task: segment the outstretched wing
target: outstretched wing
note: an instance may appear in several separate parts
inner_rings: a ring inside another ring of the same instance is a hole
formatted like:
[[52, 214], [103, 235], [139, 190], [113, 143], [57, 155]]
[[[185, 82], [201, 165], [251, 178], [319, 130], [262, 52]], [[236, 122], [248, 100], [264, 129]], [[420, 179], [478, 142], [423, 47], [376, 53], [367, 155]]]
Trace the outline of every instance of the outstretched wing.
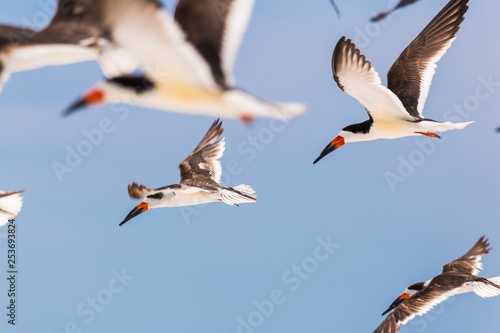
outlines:
[[418, 118], [422, 118], [422, 111], [427, 98], [432, 79], [435, 72], [436, 64], [445, 53], [452, 43], [468, 8], [467, 4], [469, 0], [451, 0], [406, 48], [400, 55], [389, 70], [387, 78], [388, 88], [396, 94], [403, 104], [409, 114]]
[[385, 319], [377, 328], [373, 333], [394, 333], [399, 330], [400, 326], [405, 324], [416, 316], [421, 316], [431, 310], [435, 306], [446, 300], [452, 296], [460, 293], [460, 289], [452, 287], [441, 287], [437, 286], [431, 289], [433, 290], [425, 289], [418, 292], [409, 298], [400, 303]]
[[490, 251], [488, 239], [482, 236], [470, 250], [466, 254], [459, 258], [447, 264], [442, 267], [442, 272], [445, 273], [455, 272], [459, 273], [477, 275], [482, 268], [482, 264], [481, 260], [482, 256], [486, 254]]
[[337, 44], [334, 50], [332, 58], [332, 68], [334, 79], [341, 90], [348, 94], [357, 100], [374, 120], [381, 119], [398, 119], [415, 120], [405, 112], [402, 104], [394, 93], [382, 85], [379, 76], [371, 65], [350, 40], [342, 37]]
[[232, 70], [241, 41], [248, 24], [253, 8], [254, 0], [214, 0], [210, 1], [202, 0], [179, 0], [174, 17], [186, 35], [187, 40], [191, 42], [209, 65], [212, 73], [217, 83], [223, 87], [229, 87], [234, 86], [234, 80], [232, 76]]
[[189, 156], [180, 163], [178, 168], [180, 173], [180, 184], [193, 185], [197, 182], [202, 182], [208, 184], [213, 184], [220, 185], [220, 181], [222, 169], [219, 161], [217, 160], [222, 156], [225, 149], [225, 145], [224, 138], [217, 140], [223, 132], [222, 123], [218, 118], [212, 125], [204, 137], [199, 144]]

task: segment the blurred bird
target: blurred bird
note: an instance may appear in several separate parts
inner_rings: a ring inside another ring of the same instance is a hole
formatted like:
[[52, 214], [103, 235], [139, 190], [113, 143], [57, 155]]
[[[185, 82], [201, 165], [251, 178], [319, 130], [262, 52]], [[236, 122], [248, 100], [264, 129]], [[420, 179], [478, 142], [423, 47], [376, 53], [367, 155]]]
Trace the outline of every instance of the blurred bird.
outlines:
[[392, 139], [410, 136], [422, 135], [439, 138], [436, 132], [446, 131], [454, 129], [462, 129], [473, 122], [459, 123], [446, 122], [442, 123], [423, 117], [422, 113], [437, 63], [452, 43], [468, 8], [467, 4], [468, 0], [452, 0], [445, 7], [404, 50], [389, 70], [387, 78], [387, 88], [381, 84], [380, 78], [371, 65], [350, 40], [342, 37], [337, 44], [334, 50], [332, 60], [332, 67], [334, 79], [341, 90], [353, 97], [364, 107], [370, 119], [364, 122], [347, 126], [329, 143], [314, 163], [316, 163], [328, 154], [347, 143], [352, 142], [368, 141], [378, 139]]
[[340, 11], [337, 6], [335, 2], [333, 1], [335, 0], [330, 0], [330, 2], [338, 17], [342, 16], [341, 15]]
[[[129, 103], [155, 109], [230, 118], [238, 118], [247, 123], [258, 117], [272, 117], [286, 119], [300, 115], [307, 109], [301, 103], [270, 103], [235, 87], [232, 71], [238, 49], [252, 11], [254, 0], [179, 0], [173, 21], [166, 10], [153, 0], [121, 0], [115, 15], [108, 18], [112, 38], [137, 59], [145, 75], [119, 77], [100, 82], [90, 89], [75, 103], [64, 112], [66, 116], [85, 106], [97, 105], [103, 103]], [[102, 13], [115, 13], [105, 6], [111, 3], [103, 0]]]
[[110, 40], [96, 10], [96, 4], [100, 0], [58, 0], [56, 13], [47, 27], [39, 31], [14, 26], [0, 25], [0, 91], [5, 82], [9, 79], [11, 73], [28, 70], [51, 65], [61, 65], [92, 60], [98, 60], [104, 73], [108, 76], [112, 77], [132, 72], [136, 67], [136, 61], [125, 51], [117, 47]]
[[442, 267], [442, 273], [438, 275], [426, 282], [415, 283], [407, 288], [391, 305], [382, 315], [392, 311], [373, 333], [394, 333], [398, 331], [401, 325], [405, 324], [417, 315], [421, 316], [429, 311], [435, 306], [440, 303], [455, 295], [472, 291], [483, 298], [496, 296], [500, 294], [500, 276], [488, 279], [476, 276], [482, 268], [481, 256], [490, 252], [488, 239], [483, 236], [477, 242], [465, 255], [447, 264]]
[[20, 211], [22, 207], [23, 200], [21, 194], [26, 191], [20, 191], [10, 192], [0, 191], [0, 227], [6, 224], [10, 220], [15, 218]]
[[376, 22], [381, 20], [396, 10], [419, 1], [420, 0], [400, 0], [398, 4], [392, 9], [387, 11], [381, 12], [375, 16], [371, 18], [372, 23], [373, 22]]
[[233, 188], [221, 185], [220, 180], [222, 172], [221, 163], [217, 160], [222, 157], [225, 147], [224, 138], [216, 141], [223, 132], [222, 123], [218, 118], [212, 125], [200, 143], [188, 157], [182, 161], [178, 167], [180, 174], [180, 183], [155, 189], [151, 189], [134, 182], [128, 186], [129, 196], [134, 199], [140, 199], [145, 197], [141, 203], [131, 211], [119, 225], [123, 225], [127, 221], [151, 208], [187, 206], [221, 201], [229, 205], [237, 206], [241, 203], [258, 202], [253, 190], [250, 186], [242, 184]]

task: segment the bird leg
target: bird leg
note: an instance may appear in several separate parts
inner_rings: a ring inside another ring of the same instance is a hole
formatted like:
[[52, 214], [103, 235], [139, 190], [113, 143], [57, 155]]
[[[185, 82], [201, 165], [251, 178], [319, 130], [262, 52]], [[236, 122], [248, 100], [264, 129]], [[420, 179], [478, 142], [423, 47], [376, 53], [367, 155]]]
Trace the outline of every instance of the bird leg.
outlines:
[[431, 132], [415, 132], [415, 133], [430, 137], [437, 138], [441, 138], [438, 134]]

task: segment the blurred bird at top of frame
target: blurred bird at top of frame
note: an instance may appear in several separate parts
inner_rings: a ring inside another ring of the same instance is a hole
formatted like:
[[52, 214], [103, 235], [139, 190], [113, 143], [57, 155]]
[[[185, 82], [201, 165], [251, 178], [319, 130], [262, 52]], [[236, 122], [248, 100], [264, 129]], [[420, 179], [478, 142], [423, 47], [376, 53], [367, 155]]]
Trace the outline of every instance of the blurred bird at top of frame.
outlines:
[[335, 2], [333, 1], [335, 0], [330, 0], [330, 2], [334, 10], [339, 18], [340, 18], [341, 14], [339, 9]]
[[394, 333], [398, 331], [401, 325], [405, 324], [416, 316], [421, 316], [429, 311], [435, 306], [440, 303], [455, 295], [472, 291], [483, 298], [496, 296], [500, 294], [500, 276], [488, 279], [476, 276], [482, 268], [481, 256], [490, 252], [488, 239], [483, 236], [476, 243], [465, 255], [447, 264], [442, 267], [442, 273], [427, 281], [416, 283], [408, 287], [391, 305], [382, 315], [392, 311], [373, 333]]
[[364, 107], [369, 116], [369, 120], [343, 128], [337, 137], [330, 142], [314, 162], [316, 163], [328, 154], [347, 143], [352, 142], [369, 141], [377, 139], [392, 139], [410, 136], [422, 135], [438, 138], [440, 137], [435, 133], [455, 129], [463, 129], [472, 122], [461, 123], [441, 122], [422, 117], [422, 113], [437, 63], [452, 43], [468, 8], [468, 0], [451, 0], [405, 49], [400, 55], [389, 70], [387, 77], [387, 88], [381, 84], [380, 77], [371, 65], [349, 39], [342, 37], [335, 47], [332, 58], [332, 67], [334, 79], [341, 90], [353, 97]]
[[371, 19], [372, 22], [377, 22], [383, 19], [389, 15], [396, 10], [419, 1], [420, 0], [400, 0], [398, 4], [396, 6], [389, 10], [381, 12], [373, 17]]
[[23, 201], [21, 194], [26, 191], [12, 191], [10, 192], [0, 191], [0, 227], [6, 224], [9, 220], [14, 219], [21, 210]]
[[127, 221], [149, 209], [153, 208], [186, 206], [217, 202], [223, 202], [229, 205], [237, 206], [241, 203], [257, 202], [254, 190], [249, 186], [244, 184], [233, 187], [223, 186], [220, 182], [222, 172], [221, 163], [217, 160], [222, 157], [225, 147], [224, 138], [217, 140], [223, 132], [222, 123], [218, 118], [212, 125], [202, 140], [189, 156], [180, 163], [178, 167], [180, 174], [180, 183], [155, 189], [150, 189], [134, 182], [128, 185], [129, 196], [134, 199], [140, 199], [144, 197], [143, 201], [131, 211], [119, 225], [123, 225]]
[[[104, 103], [128, 103], [159, 110], [239, 119], [246, 123], [260, 117], [272, 117], [282, 119], [292, 118], [305, 112], [306, 108], [302, 103], [274, 103], [265, 101], [236, 87], [232, 72], [238, 49], [252, 12], [254, 0], [179, 0], [173, 21], [165, 9], [153, 1], [119, 0], [120, 6], [117, 11], [121, 15], [115, 15], [108, 20], [113, 22], [112, 36], [119, 46], [125, 49], [136, 58], [145, 75], [117, 77], [100, 82], [90, 89], [75, 103], [65, 111], [63, 115], [68, 115], [85, 106], [98, 105]], [[104, 5], [110, 1], [103, 0]]]
[[109, 78], [133, 72], [137, 66], [135, 60], [127, 52], [113, 44], [109, 39], [107, 32], [99, 18], [96, 6], [100, 0], [58, 0], [56, 12], [49, 25], [40, 31], [8, 25], [0, 25], [0, 91], [12, 72], [24, 71], [51, 65], [61, 65], [92, 60], [98, 60], [103, 71]]

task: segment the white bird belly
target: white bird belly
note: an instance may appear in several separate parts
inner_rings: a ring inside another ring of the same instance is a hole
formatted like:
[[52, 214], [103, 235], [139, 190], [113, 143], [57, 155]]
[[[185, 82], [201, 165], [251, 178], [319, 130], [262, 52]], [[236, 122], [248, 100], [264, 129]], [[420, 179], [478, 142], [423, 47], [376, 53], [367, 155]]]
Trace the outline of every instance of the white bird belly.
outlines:
[[218, 191], [209, 191], [199, 190], [201, 191], [193, 192], [177, 191], [175, 196], [161, 203], [156, 207], [176, 207], [196, 205], [215, 202], [221, 201], [220, 195]]

